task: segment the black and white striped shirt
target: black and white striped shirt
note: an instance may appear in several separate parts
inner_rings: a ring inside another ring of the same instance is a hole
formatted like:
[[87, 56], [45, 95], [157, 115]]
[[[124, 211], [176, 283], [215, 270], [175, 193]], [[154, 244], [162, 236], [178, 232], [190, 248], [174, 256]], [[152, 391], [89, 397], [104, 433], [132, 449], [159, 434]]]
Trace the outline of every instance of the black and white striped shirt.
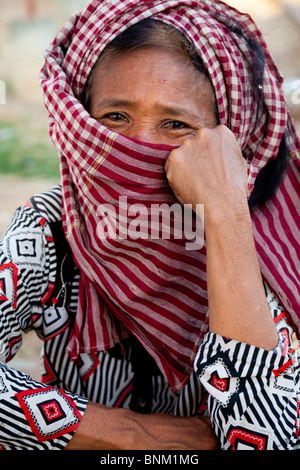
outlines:
[[[286, 449], [298, 448], [299, 420], [299, 371], [297, 350], [292, 349], [292, 328], [274, 295], [267, 291], [270, 308], [279, 332], [279, 346], [273, 351], [269, 352], [208, 333], [199, 351], [195, 365], [195, 371], [187, 385], [177, 393], [173, 392], [153, 361], [135, 340], [130, 339], [110, 350], [91, 354], [82, 353], [74, 363], [65, 351], [77, 306], [79, 272], [74, 264], [62, 231], [61, 220], [61, 186], [56, 186], [47, 192], [37, 195], [17, 211], [4, 235], [0, 245], [0, 373], [0, 444], [3, 449], [63, 449], [71, 438], [81, 419], [88, 400], [115, 407], [127, 407], [139, 412], [149, 413], [164, 412], [181, 416], [210, 415], [221, 446], [225, 449], [239, 448]], [[43, 341], [41, 382], [34, 381], [27, 375], [9, 368], [9, 361], [20, 348], [22, 332], [34, 329]]]

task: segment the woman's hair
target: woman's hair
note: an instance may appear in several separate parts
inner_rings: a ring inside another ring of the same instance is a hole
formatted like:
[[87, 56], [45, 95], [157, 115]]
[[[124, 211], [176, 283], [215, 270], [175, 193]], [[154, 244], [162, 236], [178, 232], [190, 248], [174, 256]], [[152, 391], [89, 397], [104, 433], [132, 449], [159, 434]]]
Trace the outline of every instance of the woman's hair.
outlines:
[[[107, 45], [93, 68], [82, 93], [81, 100], [86, 109], [89, 110], [90, 106], [90, 96], [94, 72], [101, 63], [104, 58], [110, 55], [125, 54], [137, 49], [155, 47], [163, 48], [178, 53], [190, 63], [191, 63], [208, 79], [210, 79], [208, 72], [194, 47], [181, 31], [159, 21], [150, 18], [142, 21], [128, 28]], [[251, 209], [264, 203], [269, 199], [278, 187], [287, 165], [289, 154], [285, 136], [283, 136], [277, 157], [278, 158], [270, 160], [257, 176], [254, 188], [249, 200], [249, 208]], [[251, 67], [252, 77], [252, 88], [257, 104], [258, 111], [263, 105], [263, 98], [261, 88], [261, 84], [263, 79], [265, 64], [264, 55], [258, 43], [252, 39], [247, 37], [237, 24], [228, 24], [228, 28], [236, 34], [241, 36], [247, 43], [252, 59]], [[218, 114], [216, 102], [215, 103], [215, 112], [218, 120]]]

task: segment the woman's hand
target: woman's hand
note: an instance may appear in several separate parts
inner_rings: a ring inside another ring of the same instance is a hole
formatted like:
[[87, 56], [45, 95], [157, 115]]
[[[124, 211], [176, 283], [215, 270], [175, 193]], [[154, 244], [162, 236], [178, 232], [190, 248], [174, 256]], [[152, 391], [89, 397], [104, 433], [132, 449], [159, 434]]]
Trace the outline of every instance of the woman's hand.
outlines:
[[195, 211], [197, 204], [203, 204], [207, 213], [213, 211], [217, 214], [222, 214], [231, 207], [233, 211], [247, 208], [247, 171], [246, 164], [242, 156], [240, 148], [233, 134], [227, 127], [221, 125], [212, 129], [200, 128], [195, 137], [187, 138], [180, 147], [170, 152], [165, 168], [169, 184], [178, 200], [184, 204], [191, 204]]
[[187, 418], [164, 414], [152, 414], [146, 415], [135, 413], [129, 410], [108, 407], [89, 402], [85, 413], [75, 434], [67, 446], [65, 450], [213, 450], [217, 448], [217, 442], [210, 423], [205, 419], [191, 417]]

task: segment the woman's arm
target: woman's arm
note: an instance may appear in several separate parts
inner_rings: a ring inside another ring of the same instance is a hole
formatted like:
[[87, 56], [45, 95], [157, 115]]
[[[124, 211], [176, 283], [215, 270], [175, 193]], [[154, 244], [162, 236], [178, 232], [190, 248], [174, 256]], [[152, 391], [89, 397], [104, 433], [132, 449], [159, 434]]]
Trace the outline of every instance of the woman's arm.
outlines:
[[292, 331], [279, 305], [271, 307], [274, 297], [271, 293], [268, 300], [262, 281], [257, 260], [247, 199], [247, 176], [246, 167], [235, 139], [229, 130], [222, 126], [212, 130], [201, 129], [195, 138], [186, 143], [171, 156], [166, 168], [171, 185], [182, 202], [191, 203], [197, 211], [196, 204], [204, 203], [204, 224], [207, 246], [207, 272], [210, 330], [199, 350], [194, 366], [200, 381], [209, 393], [208, 408], [211, 420], [222, 449], [287, 449], [298, 448], [299, 424], [299, 360], [290, 339]]
[[254, 242], [250, 215], [247, 202], [247, 176], [246, 165], [235, 137], [225, 126], [219, 126], [214, 129], [201, 128], [195, 137], [184, 141], [181, 147], [171, 152], [166, 164], [166, 172], [171, 188], [182, 203], [191, 204], [196, 212], [198, 204], [204, 204], [204, 225], [207, 247], [207, 273], [210, 331], [232, 339], [270, 350], [278, 345], [278, 335], [269, 310], [259, 269]]
[[224, 207], [224, 213], [222, 219], [217, 221], [208, 214], [205, 221], [207, 246], [207, 273], [209, 308], [209, 319], [210, 331], [235, 340], [251, 344], [255, 346], [269, 350], [274, 349], [278, 343], [278, 334], [270, 314], [256, 256], [250, 217], [248, 213], [235, 215], [231, 208], [227, 211]]
[[125, 409], [113, 408], [89, 402], [79, 427], [67, 446], [66, 450], [191, 450], [213, 450], [217, 448], [217, 441], [210, 424], [204, 419], [192, 417], [187, 418], [164, 414], [154, 414], [144, 415]]

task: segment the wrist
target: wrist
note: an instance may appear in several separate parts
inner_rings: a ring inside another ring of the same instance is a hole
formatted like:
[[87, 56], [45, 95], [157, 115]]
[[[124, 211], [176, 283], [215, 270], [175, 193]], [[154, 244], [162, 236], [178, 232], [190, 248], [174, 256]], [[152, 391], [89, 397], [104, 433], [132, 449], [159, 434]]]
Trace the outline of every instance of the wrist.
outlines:
[[129, 410], [120, 408], [114, 408], [101, 405], [91, 402], [89, 402], [80, 424], [77, 430], [67, 446], [65, 450], [127, 450], [134, 449], [134, 445], [136, 437], [135, 427], [135, 413]]
[[244, 198], [228, 199], [224, 198], [221, 200], [217, 199], [210, 203], [204, 204], [204, 214], [205, 228], [207, 229], [225, 226], [232, 226], [236, 225], [243, 226], [244, 224], [248, 225], [251, 220], [248, 204], [247, 198], [245, 196]]

